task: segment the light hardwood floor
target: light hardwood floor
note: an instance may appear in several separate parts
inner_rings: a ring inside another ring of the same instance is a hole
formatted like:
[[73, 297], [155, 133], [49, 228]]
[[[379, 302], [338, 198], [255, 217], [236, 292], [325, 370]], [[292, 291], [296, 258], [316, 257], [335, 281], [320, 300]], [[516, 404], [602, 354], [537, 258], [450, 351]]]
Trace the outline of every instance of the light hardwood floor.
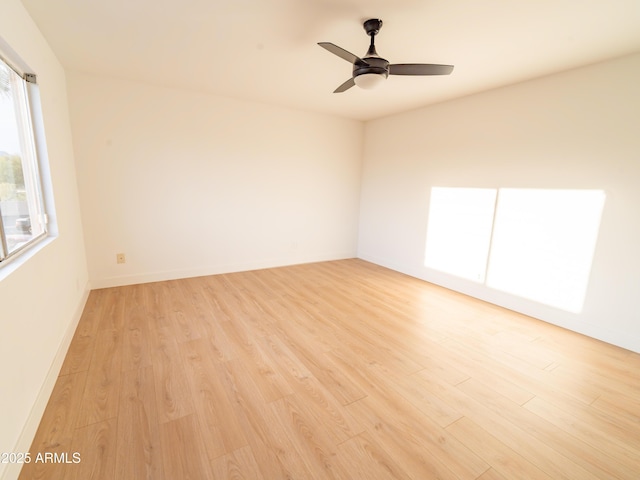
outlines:
[[[92, 291], [31, 450], [32, 459], [51, 451], [71, 463], [32, 462], [24, 467], [20, 479], [128, 480], [245, 479], [476, 479], [480, 480], [565, 479], [640, 479], [640, 359], [639, 355], [356, 259], [97, 290]], [[73, 452], [80, 454], [80, 463], [73, 463]]]

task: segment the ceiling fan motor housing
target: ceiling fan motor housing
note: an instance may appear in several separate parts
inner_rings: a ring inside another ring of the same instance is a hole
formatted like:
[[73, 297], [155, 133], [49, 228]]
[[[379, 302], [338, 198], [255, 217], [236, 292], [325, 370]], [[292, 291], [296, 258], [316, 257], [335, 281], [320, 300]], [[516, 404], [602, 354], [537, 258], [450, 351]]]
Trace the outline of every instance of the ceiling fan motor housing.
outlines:
[[353, 78], [365, 74], [373, 74], [382, 75], [387, 79], [389, 72], [388, 65], [389, 67], [389, 62], [385, 59], [375, 56], [377, 57], [366, 57], [362, 59], [369, 65], [358, 65], [354, 64], [353, 71]]

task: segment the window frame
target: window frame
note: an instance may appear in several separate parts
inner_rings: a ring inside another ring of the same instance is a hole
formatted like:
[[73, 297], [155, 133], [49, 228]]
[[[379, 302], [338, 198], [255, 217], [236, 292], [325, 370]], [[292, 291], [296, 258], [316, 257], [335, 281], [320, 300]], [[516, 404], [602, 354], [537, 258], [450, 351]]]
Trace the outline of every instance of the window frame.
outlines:
[[[35, 123], [33, 117], [40, 114], [39, 95], [36, 75], [18, 66], [22, 61], [13, 62], [5, 50], [12, 52], [10, 48], [6, 48], [4, 42], [0, 43], [0, 57], [0, 62], [11, 72], [15, 73], [20, 79], [19, 87], [21, 91], [18, 96], [14, 95], [14, 103], [19, 96], [20, 105], [13, 105], [21, 110], [16, 116], [16, 126], [21, 142], [28, 152], [22, 152], [20, 157], [23, 174], [30, 169], [29, 179], [25, 178], [25, 189], [30, 219], [37, 217], [41, 230], [16, 248], [10, 250], [7, 238], [7, 234], [4, 221], [0, 218], [0, 270], [13, 260], [30, 250], [50, 235], [49, 218], [43, 180], [43, 168], [40, 148], [42, 144], [41, 133], [42, 126]], [[18, 120], [18, 115], [25, 117]], [[24, 168], [27, 161], [28, 168]]]

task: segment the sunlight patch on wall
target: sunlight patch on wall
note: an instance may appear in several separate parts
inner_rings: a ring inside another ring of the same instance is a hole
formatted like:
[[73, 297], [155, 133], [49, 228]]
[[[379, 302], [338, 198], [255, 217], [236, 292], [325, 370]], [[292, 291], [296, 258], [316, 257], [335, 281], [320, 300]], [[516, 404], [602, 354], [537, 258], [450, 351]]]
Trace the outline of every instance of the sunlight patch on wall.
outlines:
[[425, 263], [428, 267], [478, 282], [484, 282], [491, 236], [496, 197], [496, 189], [466, 188], [446, 188], [432, 187], [431, 194]]
[[606, 193], [600, 190], [524, 189], [509, 188], [489, 189], [449, 188], [433, 187], [431, 195], [425, 261], [425, 266], [453, 275], [485, 284], [489, 287], [574, 313], [579, 313], [583, 306]]

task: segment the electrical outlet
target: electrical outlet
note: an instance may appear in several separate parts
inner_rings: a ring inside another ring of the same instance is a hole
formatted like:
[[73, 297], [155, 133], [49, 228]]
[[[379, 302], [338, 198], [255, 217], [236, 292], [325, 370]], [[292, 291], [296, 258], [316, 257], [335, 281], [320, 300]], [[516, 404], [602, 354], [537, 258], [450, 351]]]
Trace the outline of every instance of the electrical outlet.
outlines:
[[125, 259], [125, 254], [123, 253], [119, 253], [117, 254], [116, 255], [116, 260], [117, 264], [124, 264], [126, 260]]

